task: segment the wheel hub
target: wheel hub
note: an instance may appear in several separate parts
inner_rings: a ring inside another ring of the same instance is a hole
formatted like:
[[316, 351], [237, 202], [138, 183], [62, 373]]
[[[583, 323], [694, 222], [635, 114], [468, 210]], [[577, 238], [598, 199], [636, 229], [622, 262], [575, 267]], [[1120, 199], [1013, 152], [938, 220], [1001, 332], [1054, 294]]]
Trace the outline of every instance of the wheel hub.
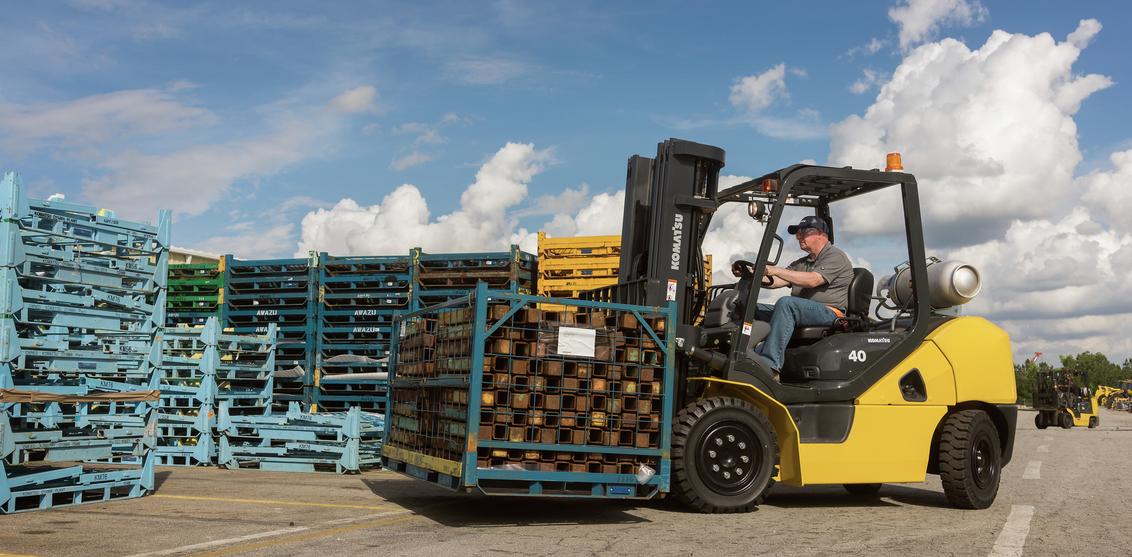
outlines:
[[988, 487], [993, 482], [996, 472], [995, 468], [992, 464], [994, 448], [986, 437], [981, 437], [972, 445], [973, 476], [976, 484], [981, 488]]
[[754, 480], [760, 463], [754, 434], [744, 425], [734, 422], [724, 422], [716, 425], [705, 434], [700, 461], [703, 479], [712, 490], [722, 494], [735, 494], [748, 487]]

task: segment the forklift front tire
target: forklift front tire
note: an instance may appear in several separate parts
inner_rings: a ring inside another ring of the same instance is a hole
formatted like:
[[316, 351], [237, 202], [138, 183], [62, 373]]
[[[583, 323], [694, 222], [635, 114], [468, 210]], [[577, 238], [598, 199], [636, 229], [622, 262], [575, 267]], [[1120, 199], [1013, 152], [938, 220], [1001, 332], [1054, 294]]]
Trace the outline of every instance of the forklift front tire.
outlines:
[[730, 397], [713, 397], [693, 402], [677, 414], [672, 438], [673, 492], [678, 499], [699, 512], [710, 513], [749, 512], [758, 505], [774, 482], [779, 456], [775, 432], [767, 417], [758, 409], [746, 401]]
[[1092, 429], [1097, 427], [1099, 425], [1099, 421], [1098, 417], [1094, 416], [1093, 416], [1089, 418], [1088, 427], [1088, 428]]
[[1067, 412], [1061, 412], [1058, 417], [1060, 427], [1064, 429], [1071, 429], [1073, 426], [1073, 419], [1071, 415]]
[[1039, 430], [1043, 430], [1047, 428], [1049, 424], [1047, 422], [1042, 412], [1037, 412], [1035, 416], [1035, 425]]

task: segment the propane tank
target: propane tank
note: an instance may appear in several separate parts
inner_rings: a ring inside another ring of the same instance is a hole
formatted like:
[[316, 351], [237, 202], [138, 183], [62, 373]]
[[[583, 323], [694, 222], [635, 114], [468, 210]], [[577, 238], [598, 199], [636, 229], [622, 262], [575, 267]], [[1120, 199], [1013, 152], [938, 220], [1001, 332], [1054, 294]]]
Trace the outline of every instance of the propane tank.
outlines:
[[[981, 275], [975, 267], [959, 261], [943, 261], [934, 257], [929, 257], [927, 271], [929, 298], [931, 306], [936, 309], [948, 308], [965, 304], [977, 296], [981, 289]], [[895, 269], [895, 274], [884, 278], [878, 285], [878, 295], [886, 295], [899, 308], [908, 304], [912, 294], [912, 279], [910, 266], [903, 264]]]

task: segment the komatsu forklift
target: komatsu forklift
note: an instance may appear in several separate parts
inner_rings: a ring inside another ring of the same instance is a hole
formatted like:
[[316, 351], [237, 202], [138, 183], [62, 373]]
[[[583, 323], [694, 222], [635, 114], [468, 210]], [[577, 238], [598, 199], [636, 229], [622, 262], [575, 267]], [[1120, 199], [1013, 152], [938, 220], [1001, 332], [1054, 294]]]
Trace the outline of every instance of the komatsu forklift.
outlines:
[[1034, 394], [1035, 424], [1038, 429], [1045, 429], [1050, 426], [1059, 426], [1064, 429], [1079, 427], [1097, 428], [1099, 424], [1100, 391], [1096, 390], [1090, 393], [1088, 386], [1088, 376], [1086, 372], [1066, 369], [1042, 370], [1037, 373]]
[[[628, 164], [619, 284], [586, 293], [590, 300], [658, 306], [674, 301], [677, 309], [677, 385], [681, 385], [672, 435], [673, 495], [700, 512], [740, 512], [754, 509], [775, 482], [796, 486], [840, 484], [853, 494], [875, 494], [883, 483], [922, 483], [928, 474], [939, 474], [947, 499], [958, 508], [980, 509], [994, 503], [1003, 467], [1011, 460], [1017, 414], [1015, 380], [1008, 334], [985, 318], [963, 315], [960, 306], [978, 294], [981, 277], [971, 266], [926, 256], [916, 178], [902, 171], [895, 156], [884, 171], [796, 164], [720, 191], [719, 174], [726, 161], [722, 148], [672, 138], [659, 144], [655, 158], [632, 156]], [[821, 216], [830, 226], [830, 239], [834, 241], [836, 204], [886, 192], [898, 193], [900, 213], [885, 215], [903, 228], [903, 246], [894, 261], [904, 261], [875, 290], [872, 272], [854, 268], [846, 314], [829, 327], [802, 327], [794, 330], [782, 370], [771, 370], [755, 352], [768, 327], [756, 321], [756, 305], [768, 290], [762, 278], [768, 265], [778, 264], [785, 243], [777, 232], [787, 209]], [[734, 262], [742, 277], [735, 284], [706, 288], [702, 246], [714, 213], [728, 203], [742, 203], [763, 233], [740, 239], [759, 249], [755, 260]]]

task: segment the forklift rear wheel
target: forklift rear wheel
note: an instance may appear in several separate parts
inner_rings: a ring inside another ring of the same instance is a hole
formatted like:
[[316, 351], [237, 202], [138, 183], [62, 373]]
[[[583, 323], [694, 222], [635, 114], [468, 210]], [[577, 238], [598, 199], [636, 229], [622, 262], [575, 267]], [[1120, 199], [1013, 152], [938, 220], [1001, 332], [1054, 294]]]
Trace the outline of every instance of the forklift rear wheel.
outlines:
[[953, 506], [969, 509], [984, 509], [992, 504], [997, 494], [1001, 476], [1001, 446], [998, 431], [989, 415], [981, 410], [963, 410], [949, 415], [945, 420], [939, 444], [939, 468], [945, 494]]
[[1035, 424], [1038, 429], [1046, 429], [1049, 425], [1046, 420], [1043, 413], [1039, 412], [1035, 416]]
[[862, 484], [843, 484], [844, 489], [853, 496], [869, 497], [877, 495], [882, 486], [880, 483], [864, 483]]
[[752, 405], [740, 399], [728, 397], [715, 397], [696, 401], [683, 409], [676, 417], [672, 443], [674, 495], [683, 502], [700, 512], [713, 513], [747, 512], [755, 508], [774, 482], [778, 464], [778, 448], [774, 429], [765, 415]]
[[1058, 415], [1059, 423], [1060, 427], [1064, 429], [1071, 429], [1073, 426], [1073, 418], [1067, 412], [1063, 412]]
[[1093, 429], [1091, 428], [1096, 428], [1099, 424], [1099, 419], [1095, 416], [1093, 416], [1089, 418], [1088, 428]]

